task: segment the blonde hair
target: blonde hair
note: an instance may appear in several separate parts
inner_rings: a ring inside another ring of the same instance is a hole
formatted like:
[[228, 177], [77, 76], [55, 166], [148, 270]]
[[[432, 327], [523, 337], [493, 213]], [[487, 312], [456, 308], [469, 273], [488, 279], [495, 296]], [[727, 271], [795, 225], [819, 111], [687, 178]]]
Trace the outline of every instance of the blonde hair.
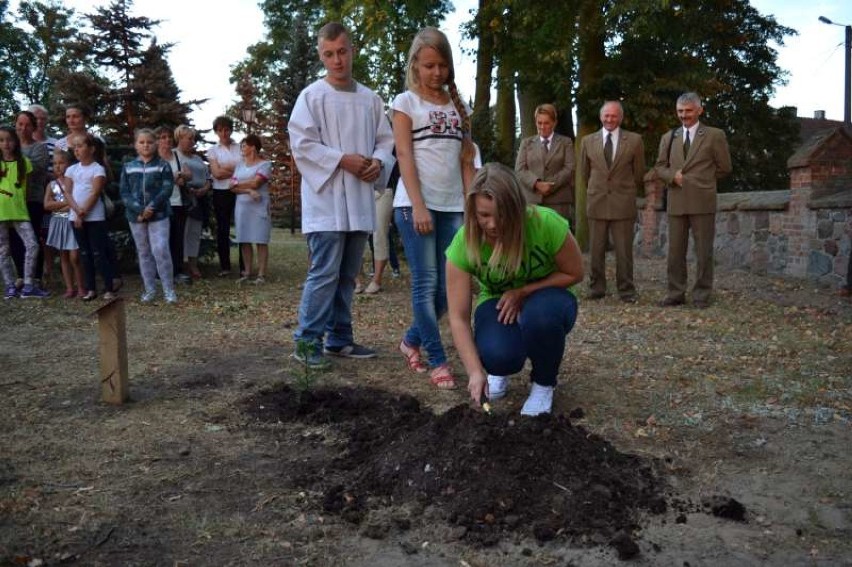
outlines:
[[148, 136], [155, 141], [157, 140], [157, 136], [153, 130], [144, 126], [143, 128], [139, 128], [135, 130], [134, 135], [134, 144], [141, 136]]
[[465, 200], [464, 217], [466, 251], [469, 260], [479, 269], [482, 265], [480, 247], [486, 241], [477, 219], [476, 196], [483, 196], [493, 201], [495, 205], [496, 216], [495, 220], [499, 229], [500, 237], [494, 244], [493, 251], [487, 265], [489, 269], [503, 276], [517, 272], [520, 268], [524, 257], [525, 235], [525, 224], [527, 211], [526, 202], [521, 187], [513, 170], [501, 164], [492, 162], [485, 165], [477, 171]]
[[174, 129], [174, 136], [175, 142], [178, 142], [181, 137], [187, 135], [191, 135], [194, 141], [197, 135], [197, 133], [195, 129], [187, 125], [180, 125]]
[[445, 61], [449, 71], [446, 84], [449, 96], [461, 119], [461, 128], [463, 135], [461, 156], [463, 160], [472, 162], [475, 155], [475, 149], [470, 137], [471, 129], [471, 120], [455, 82], [455, 74], [452, 50], [446, 35], [435, 27], [425, 27], [416, 34], [409, 51], [406, 75], [406, 87], [410, 90], [416, 90], [420, 85], [420, 79], [415, 69], [419, 53], [423, 48], [430, 47], [436, 51]]
[[54, 147], [53, 157], [54, 159], [59, 158], [65, 161], [69, 165], [74, 162], [74, 156], [72, 152], [68, 150], [64, 150], [58, 147]]
[[551, 118], [554, 123], [558, 123], [557, 115], [557, 111], [556, 107], [552, 104], [546, 103], [547, 104], [542, 104], [536, 107], [534, 114], [535, 118], [539, 115], [545, 115]]

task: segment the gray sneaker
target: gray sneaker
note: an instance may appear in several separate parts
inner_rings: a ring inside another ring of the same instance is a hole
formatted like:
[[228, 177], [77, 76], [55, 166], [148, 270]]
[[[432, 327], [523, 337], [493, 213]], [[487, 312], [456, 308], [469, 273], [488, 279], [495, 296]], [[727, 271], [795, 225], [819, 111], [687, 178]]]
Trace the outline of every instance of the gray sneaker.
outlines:
[[173, 290], [169, 290], [164, 292], [165, 301], [170, 304], [175, 304], [178, 302], [178, 298], [176, 292]]
[[151, 303], [155, 299], [156, 295], [156, 291], [150, 290], [142, 293], [140, 300], [143, 303]]
[[358, 344], [352, 343], [353, 344], [337, 347], [326, 346], [324, 349], [324, 353], [329, 355], [347, 358], [360, 359], [375, 358], [377, 355], [376, 351]]
[[306, 364], [310, 368], [320, 370], [328, 368], [330, 365], [330, 361], [326, 358], [322, 352], [318, 352], [314, 351], [306, 357], [299, 352], [295, 352], [290, 356], [301, 364]]

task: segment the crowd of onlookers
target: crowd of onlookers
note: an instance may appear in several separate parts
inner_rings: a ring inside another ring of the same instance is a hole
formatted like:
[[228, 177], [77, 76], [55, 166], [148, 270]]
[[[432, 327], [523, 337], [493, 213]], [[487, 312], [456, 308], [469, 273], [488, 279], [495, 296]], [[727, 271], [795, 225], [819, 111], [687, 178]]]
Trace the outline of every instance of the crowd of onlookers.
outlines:
[[[157, 297], [157, 279], [166, 302], [177, 303], [176, 283], [188, 283], [202, 276], [198, 263], [203, 227], [208, 223], [211, 207], [216, 219], [216, 243], [221, 277], [231, 273], [231, 226], [234, 221], [240, 252], [240, 282], [264, 283], [268, 266], [268, 246], [271, 230], [269, 186], [272, 165], [261, 157], [262, 143], [257, 135], [249, 135], [239, 144], [232, 139], [233, 121], [223, 116], [213, 121], [218, 143], [207, 151], [207, 162], [196, 151], [197, 131], [188, 125], [134, 132], [135, 157], [127, 160], [114, 172], [104, 140], [88, 130], [89, 108], [79, 103], [65, 108], [66, 135], [56, 139], [47, 135], [48, 111], [38, 104], [18, 113], [14, 126], [0, 127], [0, 256], [5, 298], [46, 298], [61, 279], [65, 298], [91, 301], [99, 296], [97, 275], [101, 277], [103, 299], [111, 300], [122, 285], [116, 248], [107, 228], [115, 211], [122, 210], [135, 245], [143, 287], [141, 302], [151, 302]], [[53, 278], [58, 256], [60, 276]]]

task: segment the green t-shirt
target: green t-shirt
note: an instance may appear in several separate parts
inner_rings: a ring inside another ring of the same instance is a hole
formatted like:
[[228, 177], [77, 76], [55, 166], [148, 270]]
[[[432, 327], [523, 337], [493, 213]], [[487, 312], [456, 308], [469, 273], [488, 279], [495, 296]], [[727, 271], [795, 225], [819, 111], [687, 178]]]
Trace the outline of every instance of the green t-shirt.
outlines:
[[[17, 161], [3, 161], [2, 166], [2, 170], [4, 174], [0, 180], [0, 221], [26, 221], [30, 220], [26, 203], [27, 187], [26, 176], [20, 187], [15, 187], [18, 180], [18, 165]], [[26, 158], [24, 158], [27, 176], [32, 172], [32, 163]]]
[[503, 275], [488, 268], [487, 264], [494, 248], [489, 244], [482, 244], [480, 251], [481, 266], [477, 268], [467, 256], [464, 225], [459, 229], [446, 252], [447, 259], [460, 269], [474, 276], [480, 287], [480, 292], [477, 302], [477, 306], [490, 298], [498, 298], [506, 291], [519, 288], [530, 282], [537, 281], [557, 270], [555, 255], [563, 245], [569, 232], [569, 222], [551, 209], [538, 206], [528, 206], [525, 225], [525, 246], [522, 263], [518, 271], [512, 274]]

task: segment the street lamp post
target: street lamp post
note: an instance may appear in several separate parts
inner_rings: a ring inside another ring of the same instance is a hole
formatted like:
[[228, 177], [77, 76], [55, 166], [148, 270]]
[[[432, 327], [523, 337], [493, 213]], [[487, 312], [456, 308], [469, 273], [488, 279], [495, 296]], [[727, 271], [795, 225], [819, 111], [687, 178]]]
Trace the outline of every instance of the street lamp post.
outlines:
[[254, 99], [255, 89], [249, 74], [245, 73], [238, 83], [236, 90], [242, 99], [239, 109], [241, 118], [247, 129], [247, 134], [252, 134], [252, 128], [257, 122], [257, 110]]
[[[256, 122], [256, 118], [257, 112], [253, 105], [250, 106], [246, 106], [241, 109], [241, 115], [242, 121], [246, 124], [247, 128], [247, 134], [252, 134], [252, 127]], [[249, 104], [253, 104], [250, 101]]]
[[844, 102], [844, 125], [848, 127], [852, 126], [852, 25], [845, 25], [837, 23], [823, 16], [819, 16], [819, 21], [826, 24], [840, 26], [845, 28], [845, 88], [844, 93], [845, 97]]

